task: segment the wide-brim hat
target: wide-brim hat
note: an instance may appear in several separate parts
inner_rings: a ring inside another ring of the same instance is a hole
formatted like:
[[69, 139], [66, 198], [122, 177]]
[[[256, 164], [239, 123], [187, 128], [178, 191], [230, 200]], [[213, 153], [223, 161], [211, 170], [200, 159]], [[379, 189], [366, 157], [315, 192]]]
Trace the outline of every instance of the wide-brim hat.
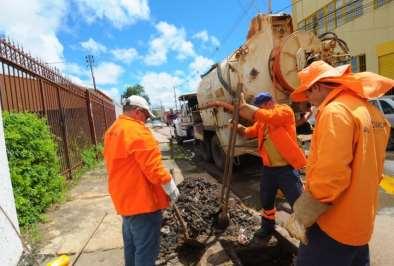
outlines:
[[307, 100], [306, 91], [317, 82], [323, 79], [330, 78], [336, 78], [341, 77], [347, 74], [352, 74], [351, 67], [349, 64], [336, 67], [332, 67], [332, 66], [323, 61], [316, 61], [298, 73], [300, 84], [291, 94], [291, 99], [296, 102], [301, 102]]

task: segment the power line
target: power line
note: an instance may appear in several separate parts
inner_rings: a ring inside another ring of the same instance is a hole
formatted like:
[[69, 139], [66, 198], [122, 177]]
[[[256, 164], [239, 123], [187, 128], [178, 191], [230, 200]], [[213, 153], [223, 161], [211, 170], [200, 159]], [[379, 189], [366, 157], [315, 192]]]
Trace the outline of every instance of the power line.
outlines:
[[[215, 55], [220, 49], [223, 45], [233, 33], [234, 31], [240, 23], [240, 22], [251, 8], [253, 8], [254, 5], [258, 5], [257, 4], [256, 0], [251, 0], [248, 5], [249, 6], [245, 7], [242, 5], [240, 0], [238, 0], [238, 4], [239, 4], [243, 11], [237, 19], [233, 25], [227, 33], [223, 38], [220, 45], [216, 47], [210, 56], [211, 57], [215, 56]], [[303, 0], [298, 0], [293, 3], [279, 10], [272, 12], [275, 13], [279, 13], [294, 5], [298, 3]]]
[[295, 5], [301, 1], [303, 0], [299, 0], [295, 1], [296, 2], [289, 4], [291, 5], [287, 5], [287, 6], [282, 8], [282, 9], [276, 11], [273, 13], [279, 13], [289, 8], [289, 7], [293, 7], [291, 6]]
[[255, 2], [255, 0], [251, 0], [248, 5], [243, 11], [237, 19], [233, 25], [221, 41], [221, 42], [220, 46], [216, 47], [215, 49], [210, 56], [211, 57], [213, 57], [220, 49], [223, 45], [228, 39], [229, 38], [240, 23], [241, 21], [250, 9], [251, 9]]

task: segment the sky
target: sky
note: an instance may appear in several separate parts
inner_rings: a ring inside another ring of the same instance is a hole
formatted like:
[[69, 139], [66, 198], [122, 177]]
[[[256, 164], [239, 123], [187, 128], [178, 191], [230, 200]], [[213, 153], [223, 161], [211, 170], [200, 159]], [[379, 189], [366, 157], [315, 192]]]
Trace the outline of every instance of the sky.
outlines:
[[[168, 108], [174, 106], [174, 88], [177, 95], [190, 92], [195, 92], [200, 80], [200, 75], [206, 72], [212, 64], [221, 61], [244, 43], [251, 19], [258, 13], [266, 13], [268, 9], [268, 0], [260, 0], [147, 0], [0, 0], [0, 34], [8, 37], [33, 55], [60, 69], [62, 73], [76, 84], [93, 88], [93, 83], [85, 59], [85, 55], [94, 55], [94, 70], [97, 87], [117, 102], [120, 102], [120, 96], [127, 86], [139, 84], [143, 86], [150, 99], [153, 108], [163, 105]], [[272, 4], [272, 12], [291, 12], [290, 0], [273, 0]]]

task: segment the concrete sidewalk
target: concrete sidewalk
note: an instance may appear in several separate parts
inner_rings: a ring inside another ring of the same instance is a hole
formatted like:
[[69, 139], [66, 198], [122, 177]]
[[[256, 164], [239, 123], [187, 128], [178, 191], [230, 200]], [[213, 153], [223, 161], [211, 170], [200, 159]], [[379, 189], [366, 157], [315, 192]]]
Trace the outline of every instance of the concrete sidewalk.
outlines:
[[[116, 214], [107, 188], [107, 177], [104, 165], [102, 164], [94, 170], [89, 172], [82, 176], [80, 182], [70, 191], [67, 202], [55, 208], [47, 213], [47, 222], [38, 226], [42, 237], [42, 244], [39, 249], [39, 253], [44, 258], [43, 265], [58, 255], [63, 254], [70, 255], [72, 261], [76, 254], [87, 244], [75, 265], [82, 265], [113, 266], [124, 265], [123, 252], [123, 243], [121, 231], [121, 217]], [[169, 143], [167, 134], [161, 134], [157, 131], [153, 133], [160, 144], [163, 155], [163, 162], [168, 169], [174, 169], [176, 182], [178, 183], [182, 181], [183, 177], [177, 165], [169, 156]]]

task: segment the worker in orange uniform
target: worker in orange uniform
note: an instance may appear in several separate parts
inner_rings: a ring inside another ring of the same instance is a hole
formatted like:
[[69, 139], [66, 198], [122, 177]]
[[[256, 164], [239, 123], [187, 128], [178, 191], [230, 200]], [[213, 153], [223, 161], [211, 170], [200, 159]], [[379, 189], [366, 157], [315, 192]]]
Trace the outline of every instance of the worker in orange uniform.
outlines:
[[149, 117], [154, 117], [145, 99], [139, 96], [130, 96], [125, 102], [123, 109], [124, 113], [112, 124], [105, 134], [104, 141], [104, 157], [108, 175], [109, 192], [117, 212], [123, 219], [122, 231], [123, 231], [125, 266], [150, 266], [155, 265], [155, 261], [159, 253], [160, 243], [160, 231], [162, 219], [162, 210], [169, 206], [169, 197], [174, 203], [177, 199], [179, 192], [173, 179], [161, 162], [161, 154], [157, 142], [149, 129], [144, 124]]
[[[255, 97], [254, 104], [260, 109], [254, 109], [254, 124], [248, 128], [238, 124], [238, 132], [242, 135], [248, 138], [258, 138], [258, 150], [263, 162], [263, 169], [260, 184], [260, 197], [263, 210], [261, 214], [261, 227], [254, 235], [259, 238], [265, 238], [269, 236], [273, 233], [275, 224], [275, 201], [277, 190], [281, 190], [292, 207], [297, 198], [301, 195], [303, 189], [298, 170], [305, 166], [306, 160], [304, 153], [299, 147], [296, 139], [295, 116], [293, 111], [288, 105], [275, 103], [270, 93], [266, 92], [262, 92]], [[246, 103], [242, 100], [240, 116], [243, 114], [242, 110], [246, 108]]]
[[[275, 201], [277, 190], [281, 190], [292, 207], [297, 198], [301, 195], [303, 187], [300, 178], [298, 170], [304, 167], [306, 163], [306, 159], [303, 152], [297, 144], [294, 112], [288, 105], [282, 104], [276, 104], [271, 94], [267, 92], [262, 92], [255, 97], [253, 105], [246, 103], [243, 93], [241, 93], [240, 107], [239, 116], [255, 123], [249, 128], [238, 123], [237, 129], [238, 133], [247, 138], [258, 138], [258, 151], [261, 157], [263, 165], [263, 171], [260, 183], [260, 198], [263, 209], [261, 213], [261, 228], [255, 232], [255, 237], [263, 239], [269, 236], [273, 233], [275, 225]], [[216, 107], [221, 107], [230, 112], [233, 112], [234, 106], [226, 102], [220, 101], [211, 101], [203, 106], [198, 107], [201, 109]]]
[[350, 65], [339, 66], [335, 68], [322, 61], [316, 61], [299, 73], [300, 85], [291, 95], [293, 101], [308, 101], [318, 108], [316, 120], [306, 172], [306, 190], [294, 204], [294, 211], [286, 226], [291, 233], [302, 241], [298, 254], [297, 262], [298, 266], [316, 265], [325, 266], [369, 265], [369, 250], [368, 243], [371, 237], [377, 206], [378, 188], [382, 175], [386, 147], [391, 127], [382, 114], [373, 105], [368, 102], [369, 98], [379, 97], [394, 86], [394, 81], [375, 74], [366, 72], [352, 74]]

